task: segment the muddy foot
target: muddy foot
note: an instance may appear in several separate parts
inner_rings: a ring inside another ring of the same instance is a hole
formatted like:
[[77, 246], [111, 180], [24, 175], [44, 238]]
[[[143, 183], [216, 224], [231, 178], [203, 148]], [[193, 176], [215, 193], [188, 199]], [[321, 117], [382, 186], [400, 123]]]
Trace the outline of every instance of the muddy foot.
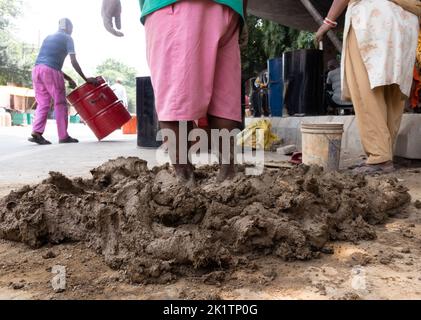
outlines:
[[221, 183], [227, 180], [231, 180], [235, 177], [237, 172], [235, 166], [231, 165], [221, 165], [219, 173], [217, 178], [217, 182]]
[[197, 185], [194, 173], [194, 166], [190, 164], [188, 165], [174, 165], [174, 167], [176, 175], [177, 180], [179, 184], [187, 187], [188, 188], [195, 188]]

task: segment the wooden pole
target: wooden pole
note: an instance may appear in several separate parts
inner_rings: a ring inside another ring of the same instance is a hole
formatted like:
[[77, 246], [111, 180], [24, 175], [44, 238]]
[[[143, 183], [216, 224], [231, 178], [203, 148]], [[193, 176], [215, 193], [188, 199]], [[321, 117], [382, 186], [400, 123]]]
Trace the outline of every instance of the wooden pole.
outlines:
[[[308, 11], [314, 19], [318, 24], [320, 26], [322, 25], [324, 20], [322, 16], [319, 12], [313, 5], [310, 0], [300, 0], [303, 5]], [[327, 34], [327, 35], [337, 50], [338, 52], [342, 53], [342, 44], [341, 42], [336, 35], [331, 29]]]

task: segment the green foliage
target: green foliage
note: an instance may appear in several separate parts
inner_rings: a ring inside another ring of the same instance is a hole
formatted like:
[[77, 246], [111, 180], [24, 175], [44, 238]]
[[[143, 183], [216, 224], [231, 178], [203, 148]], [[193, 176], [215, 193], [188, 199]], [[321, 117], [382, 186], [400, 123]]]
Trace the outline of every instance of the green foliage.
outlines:
[[247, 20], [247, 26], [249, 33], [249, 41], [247, 47], [242, 50], [242, 71], [244, 80], [254, 77], [257, 73], [266, 67], [267, 61], [267, 56], [264, 49], [262, 44], [263, 40], [263, 34], [261, 30], [261, 19], [250, 15]]
[[32, 82], [31, 79], [31, 70], [36, 58], [37, 50], [32, 46], [24, 43], [16, 39], [13, 35], [13, 22], [21, 13], [22, 0], [0, 0], [0, 84], [4, 84], [10, 82], [25, 86], [30, 86]]
[[22, 2], [19, 0], [0, 0], [0, 30], [4, 30], [6, 28], [10, 25], [11, 25], [11, 19], [15, 18], [20, 15]]
[[300, 31], [269, 21], [250, 15], [249, 14], [247, 24], [250, 40], [247, 47], [242, 51], [243, 73], [243, 79], [248, 79], [255, 76], [261, 71], [267, 67], [267, 60], [276, 57], [281, 57], [284, 52], [299, 49], [310, 49], [315, 48], [314, 41], [314, 34], [310, 32]]
[[115, 83], [116, 79], [121, 79], [123, 86], [125, 86], [127, 92], [129, 103], [129, 111], [135, 114], [136, 108], [136, 70], [133, 68], [121, 62], [110, 58], [105, 60], [102, 64], [98, 65], [96, 70], [97, 74], [102, 76], [111, 84]]

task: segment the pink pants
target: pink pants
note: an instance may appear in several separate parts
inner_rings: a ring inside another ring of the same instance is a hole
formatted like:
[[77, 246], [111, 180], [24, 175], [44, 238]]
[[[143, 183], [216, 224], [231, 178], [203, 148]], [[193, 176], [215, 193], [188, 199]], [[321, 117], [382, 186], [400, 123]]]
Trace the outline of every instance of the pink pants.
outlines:
[[156, 105], [159, 121], [191, 121], [204, 118], [208, 115], [240, 122], [242, 118], [241, 113], [241, 61], [239, 43], [239, 22], [240, 16], [230, 8], [212, 1], [194, 0], [183, 0], [155, 12], [148, 16], [145, 23], [147, 44], [147, 58], [151, 73], [156, 99]]
[[55, 114], [58, 130], [58, 135], [60, 140], [66, 139], [69, 136], [67, 132], [68, 124], [68, 111], [67, 107], [65, 86], [63, 73], [59, 71], [44, 65], [37, 65], [33, 70], [32, 76], [37, 106], [33, 128], [33, 132], [43, 134], [46, 126], [48, 113], [50, 109], [51, 98], [54, 100], [54, 106]]

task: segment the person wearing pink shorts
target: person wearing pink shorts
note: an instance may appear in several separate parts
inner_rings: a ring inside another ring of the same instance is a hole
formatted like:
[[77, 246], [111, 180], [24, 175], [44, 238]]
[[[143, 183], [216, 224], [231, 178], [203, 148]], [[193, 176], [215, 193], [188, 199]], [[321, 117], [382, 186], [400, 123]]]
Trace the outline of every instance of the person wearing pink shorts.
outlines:
[[[187, 122], [191, 128], [195, 120], [207, 118], [210, 129], [227, 129], [231, 131], [239, 128], [242, 119], [241, 104], [241, 60], [239, 38], [247, 4], [244, 0], [183, 0], [179, 1], [163, 0], [140, 0], [142, 12], [142, 21], [145, 25], [147, 48], [147, 57], [154, 89], [156, 109], [162, 129], [170, 129], [177, 135], [177, 144], [169, 147], [172, 162], [178, 176], [184, 181], [194, 182], [194, 168], [189, 162], [181, 164], [179, 145], [186, 142], [179, 141], [180, 124]], [[122, 36], [122, 33], [113, 28], [113, 17], [118, 30], [120, 26], [121, 5], [119, 0], [104, 0], [102, 13], [106, 29], [117, 36]], [[220, 181], [233, 177], [235, 173], [233, 153], [229, 162], [221, 160]]]

